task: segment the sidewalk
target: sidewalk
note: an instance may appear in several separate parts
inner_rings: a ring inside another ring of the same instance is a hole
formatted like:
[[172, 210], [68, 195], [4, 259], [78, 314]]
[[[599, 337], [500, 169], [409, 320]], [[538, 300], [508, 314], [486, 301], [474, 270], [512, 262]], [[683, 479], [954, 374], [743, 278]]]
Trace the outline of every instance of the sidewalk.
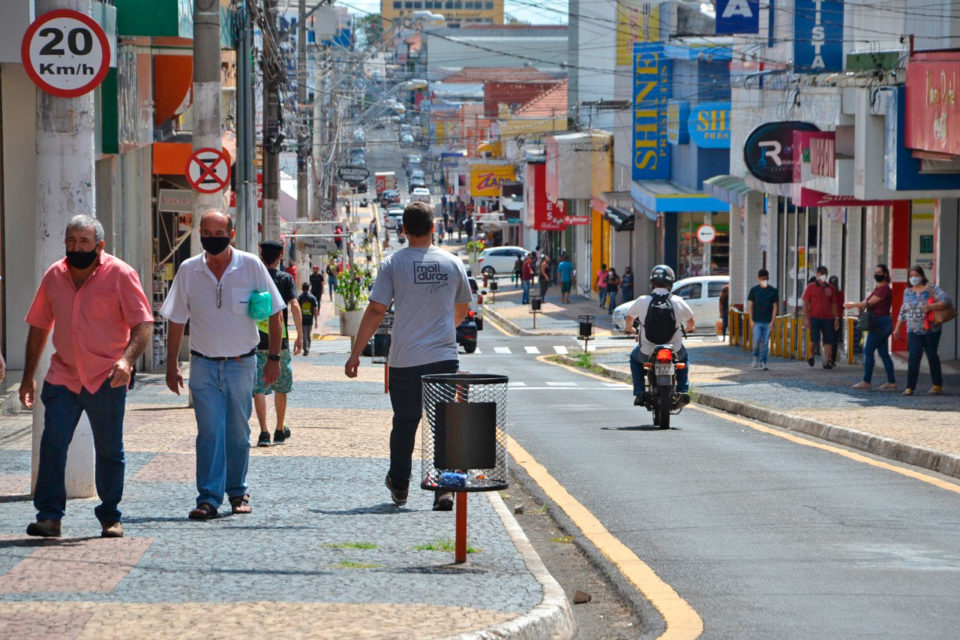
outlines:
[[[611, 317], [606, 310], [599, 307], [598, 301], [579, 294], [571, 294], [571, 304], [561, 304], [560, 286], [551, 286], [536, 318], [536, 329], [533, 325], [534, 321], [530, 305], [521, 305], [522, 292], [508, 277], [498, 279], [498, 290], [495, 294], [487, 288], [488, 294], [485, 298], [484, 312], [515, 334], [532, 336], [539, 335], [567, 335], [576, 336], [578, 332], [577, 315], [593, 315], [593, 336], [611, 335], [612, 330]], [[535, 284], [531, 291], [531, 296], [539, 294], [539, 288]]]
[[295, 388], [289, 399], [287, 423], [293, 435], [285, 445], [252, 449], [249, 475], [252, 515], [229, 516], [229, 507], [221, 507], [221, 520], [190, 522], [185, 516], [194, 503], [194, 416], [183, 400], [167, 391], [162, 376], [142, 376], [128, 398], [125, 437], [127, 464], [123, 507], [126, 538], [102, 541], [92, 510], [96, 499], [69, 501], [62, 539], [29, 539], [23, 532], [36, 513], [28, 496], [31, 440], [28, 413], [0, 419], [0, 637], [96, 638], [134, 636], [157, 638], [494, 638], [570, 638], [574, 620], [563, 592], [546, 570], [497, 494], [470, 494], [468, 544], [474, 549], [465, 565], [453, 564], [454, 514], [432, 512], [432, 494], [418, 489], [419, 460], [415, 458], [409, 502], [403, 509], [394, 506], [384, 485], [391, 418], [389, 399], [383, 392], [383, 368], [364, 360], [357, 380], [342, 375], [348, 341], [331, 338], [337, 323], [325, 300], [324, 340], [315, 340], [309, 357], [295, 357]]

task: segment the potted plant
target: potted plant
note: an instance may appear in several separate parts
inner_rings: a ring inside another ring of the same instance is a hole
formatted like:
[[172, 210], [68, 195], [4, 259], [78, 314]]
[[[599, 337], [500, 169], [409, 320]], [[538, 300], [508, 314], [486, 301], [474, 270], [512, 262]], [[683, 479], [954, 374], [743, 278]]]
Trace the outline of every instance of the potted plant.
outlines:
[[372, 279], [369, 270], [365, 270], [356, 265], [352, 265], [340, 273], [337, 279], [337, 292], [342, 304], [340, 308], [340, 329], [341, 335], [356, 337], [365, 308]]

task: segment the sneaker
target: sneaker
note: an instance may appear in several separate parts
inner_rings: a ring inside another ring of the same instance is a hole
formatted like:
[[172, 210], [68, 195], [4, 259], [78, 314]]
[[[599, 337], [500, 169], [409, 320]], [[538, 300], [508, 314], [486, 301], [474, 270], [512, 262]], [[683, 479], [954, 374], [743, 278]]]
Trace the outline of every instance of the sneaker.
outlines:
[[643, 394], [639, 394], [635, 396], [634, 403], [633, 401], [634, 406], [643, 406]]
[[271, 440], [269, 432], [265, 432], [261, 431], [257, 443], [257, 447], [269, 447], [271, 443]]
[[877, 388], [880, 390], [887, 391], [891, 390], [895, 390], [898, 388], [897, 387], [896, 383], [886, 383]]
[[808, 358], [807, 362], [810, 367], [813, 367], [815, 362], [815, 361], [813, 357], [809, 357], [811, 358]]
[[834, 367], [834, 365], [828, 362], [827, 362], [823, 364], [823, 369], [827, 370], [835, 368]]
[[290, 438], [291, 433], [289, 428], [285, 426], [281, 429], [277, 429], [274, 433], [273, 439], [275, 444], [283, 444], [286, 440]]
[[914, 393], [913, 389], [909, 388], [906, 388], [902, 393], [903, 396], [912, 396]]
[[864, 390], [868, 390], [872, 389], [872, 384], [864, 381], [860, 381], [852, 386], [853, 389]]
[[761, 370], [765, 371], [769, 370], [769, 369], [766, 362], [761, 362], [758, 368]]
[[434, 511], [452, 511], [454, 503], [453, 492], [437, 492], [435, 496], [433, 508]]
[[121, 523], [117, 521], [110, 521], [102, 523], [101, 538], [122, 538], [124, 534]]
[[398, 506], [402, 506], [406, 504], [408, 493], [408, 489], [399, 489], [395, 488], [389, 475], [387, 475], [385, 479], [385, 485], [388, 489], [390, 491], [393, 502]]
[[933, 385], [928, 392], [928, 394], [933, 395], [941, 394], [943, 390], [942, 386], [938, 385]]
[[42, 537], [61, 537], [61, 522], [57, 520], [38, 520], [29, 524], [26, 531], [27, 535]]
[[755, 357], [752, 361], [751, 368], [754, 369], [758, 369], [759, 367], [758, 359], [756, 358]]

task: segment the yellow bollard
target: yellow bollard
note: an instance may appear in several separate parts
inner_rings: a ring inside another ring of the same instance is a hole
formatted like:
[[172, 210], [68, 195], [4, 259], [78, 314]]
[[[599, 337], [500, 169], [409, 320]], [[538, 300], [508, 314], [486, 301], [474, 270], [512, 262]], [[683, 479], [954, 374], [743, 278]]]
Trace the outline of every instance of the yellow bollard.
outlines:
[[856, 319], [852, 317], [846, 317], [847, 328], [846, 337], [848, 361], [851, 365], [855, 363], [855, 336], [854, 332]]
[[729, 325], [728, 327], [730, 339], [730, 345], [737, 345], [739, 337], [738, 318], [738, 312], [734, 309], [729, 309]]

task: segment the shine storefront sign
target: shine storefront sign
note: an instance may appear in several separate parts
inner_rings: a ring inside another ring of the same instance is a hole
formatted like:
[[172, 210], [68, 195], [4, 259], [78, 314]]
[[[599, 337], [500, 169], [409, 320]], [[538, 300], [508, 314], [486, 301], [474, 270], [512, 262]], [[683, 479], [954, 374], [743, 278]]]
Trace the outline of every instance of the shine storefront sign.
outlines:
[[657, 43], [636, 43], [633, 52], [633, 140], [632, 181], [670, 179], [670, 144], [668, 136], [668, 102], [670, 97], [671, 63], [663, 54], [662, 44]]

